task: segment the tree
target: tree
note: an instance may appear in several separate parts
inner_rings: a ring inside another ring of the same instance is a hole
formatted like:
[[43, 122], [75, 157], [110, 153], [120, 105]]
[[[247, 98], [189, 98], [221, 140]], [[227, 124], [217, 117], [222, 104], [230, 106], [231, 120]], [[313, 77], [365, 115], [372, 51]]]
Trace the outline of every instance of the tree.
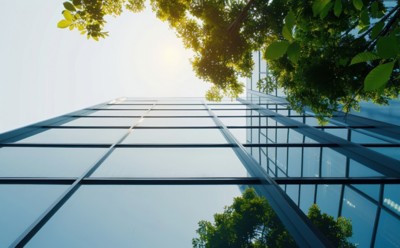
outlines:
[[[212, 100], [219, 100], [225, 95], [235, 97], [243, 91], [243, 84], [239, 82], [238, 77], [250, 77], [253, 66], [252, 52], [261, 50], [268, 63], [269, 74], [259, 82], [259, 88], [267, 92], [274, 87], [283, 87], [289, 101], [295, 110], [302, 111], [307, 105], [320, 117], [329, 116], [335, 111], [341, 109], [348, 112], [351, 108], [358, 109], [358, 101], [369, 100], [382, 104], [399, 95], [400, 82], [400, 7], [398, 2], [391, 8], [384, 7], [383, 0], [252, 0], [150, 0], [150, 4], [159, 19], [168, 22], [182, 40], [185, 47], [193, 50], [195, 55], [192, 61], [193, 68], [197, 76], [214, 84], [206, 96]], [[89, 38], [97, 39], [104, 38], [109, 34], [104, 29], [106, 15], [119, 16], [124, 9], [134, 12], [144, 10], [145, 0], [74, 0], [64, 3], [63, 19], [57, 24], [61, 28], [78, 29]]]
[[[219, 247], [242, 248], [283, 247], [296, 247], [295, 243], [283, 226], [265, 199], [261, 197], [257, 196], [253, 188], [247, 188], [241, 197], [235, 198], [233, 204], [225, 208], [223, 213], [214, 215], [214, 223], [207, 221], [199, 221], [199, 227], [196, 232], [200, 236], [192, 240], [193, 247], [203, 247], [208, 248]], [[326, 214], [322, 214], [318, 206], [314, 204], [310, 207], [308, 216], [311, 221], [331, 242], [334, 247], [340, 247], [345, 248], [356, 247], [352, 243], [348, 242], [347, 238], [352, 236], [352, 226], [349, 220], [340, 217], [335, 221], [333, 217]]]

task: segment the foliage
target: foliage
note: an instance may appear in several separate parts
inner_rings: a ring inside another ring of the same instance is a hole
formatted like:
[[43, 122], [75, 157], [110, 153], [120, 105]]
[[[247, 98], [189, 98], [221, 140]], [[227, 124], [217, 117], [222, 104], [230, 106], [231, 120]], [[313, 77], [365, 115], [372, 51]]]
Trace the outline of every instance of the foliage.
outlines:
[[[224, 94], [234, 98], [244, 90], [238, 78], [250, 76], [253, 66], [252, 51], [262, 50], [268, 64], [269, 74], [259, 82], [260, 88], [268, 91], [272, 86], [283, 87], [294, 110], [301, 111], [308, 105], [319, 117], [329, 116], [338, 109], [348, 111], [352, 108], [358, 108], [358, 101], [369, 100], [382, 104], [398, 96], [400, 87], [399, 77], [400, 73], [400, 7], [398, 2], [390, 9], [384, 6], [383, 0], [272, 0], [150, 0], [151, 7], [159, 19], [168, 22], [182, 40], [185, 47], [193, 50], [195, 55], [192, 61], [193, 68], [197, 76], [214, 84], [206, 96], [210, 99], [220, 99]], [[108, 35], [104, 30], [105, 16], [119, 16], [124, 9], [134, 12], [144, 10], [146, 0], [74, 0], [64, 3], [63, 19], [57, 24], [61, 28], [77, 29], [88, 37], [97, 40]]]
[[[225, 208], [223, 213], [214, 215], [214, 223], [207, 221], [200, 221], [197, 231], [199, 237], [192, 240], [193, 247], [203, 247], [207, 248], [220, 247], [243, 248], [280, 247], [297, 247], [294, 241], [289, 235], [265, 199], [257, 196], [253, 188], [248, 188], [241, 197], [235, 198], [233, 204]], [[326, 214], [322, 214], [318, 206], [314, 204], [310, 207], [308, 216], [312, 223], [331, 241], [333, 246], [347, 248], [356, 246], [347, 241], [347, 238], [352, 236], [352, 227], [350, 221], [340, 216], [335, 222], [333, 217]]]

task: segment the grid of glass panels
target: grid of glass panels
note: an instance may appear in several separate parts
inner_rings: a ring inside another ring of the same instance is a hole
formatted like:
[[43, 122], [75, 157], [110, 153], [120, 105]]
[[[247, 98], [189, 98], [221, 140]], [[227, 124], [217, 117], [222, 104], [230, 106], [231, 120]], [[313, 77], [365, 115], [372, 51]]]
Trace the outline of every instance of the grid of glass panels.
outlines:
[[[400, 162], [396, 152], [400, 147], [395, 135], [388, 136], [371, 122], [351, 124], [340, 122], [340, 117], [334, 117], [328, 125], [321, 126], [310, 113], [295, 113], [280, 99], [249, 93], [246, 99], [216, 103], [194, 98], [122, 99], [99, 105], [0, 136], [0, 200], [0, 228], [9, 230], [0, 234], [0, 243], [6, 246], [23, 245], [31, 247], [55, 246], [59, 247], [134, 246], [158, 246], [189, 247], [196, 236], [197, 223], [201, 220], [213, 221], [213, 214], [220, 212], [248, 187], [255, 187], [258, 194], [265, 197], [299, 246], [314, 245], [325, 240], [309, 224], [302, 221], [311, 205], [317, 204], [323, 212], [334, 217], [343, 216], [351, 220], [353, 228], [351, 242], [361, 247], [400, 244], [396, 231], [400, 228], [399, 186]], [[151, 238], [155, 232], [164, 234], [160, 239]], [[308, 227], [314, 237], [305, 232]]]
[[[399, 192], [400, 146], [400, 127], [397, 119], [396, 106], [383, 107], [385, 114], [381, 119], [378, 108], [367, 109], [368, 113], [345, 114], [338, 112], [324, 125], [320, 124], [312, 112], [299, 113], [291, 109], [279, 90], [275, 90], [271, 95], [263, 94], [256, 86], [256, 82], [268, 73], [267, 65], [262, 63], [261, 53], [253, 54], [256, 67], [252, 77], [248, 79], [246, 98], [240, 101], [254, 107], [262, 107], [262, 111], [247, 112], [247, 128], [234, 127], [233, 131], [246, 146], [248, 151], [265, 171], [278, 183], [303, 212], [307, 213], [311, 204], [317, 204], [322, 211], [336, 218], [342, 216], [352, 221], [353, 234], [350, 240], [359, 247], [399, 247], [400, 241], [396, 231], [400, 229], [400, 200], [395, 192]], [[373, 119], [365, 118], [374, 115]], [[391, 116], [386, 115], [393, 112]]]

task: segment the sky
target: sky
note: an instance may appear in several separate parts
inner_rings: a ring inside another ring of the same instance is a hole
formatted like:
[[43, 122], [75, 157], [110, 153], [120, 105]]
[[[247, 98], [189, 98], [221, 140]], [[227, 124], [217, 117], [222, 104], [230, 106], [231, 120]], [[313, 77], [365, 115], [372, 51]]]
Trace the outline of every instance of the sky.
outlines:
[[24, 0], [2, 1], [2, 8], [6, 10], [0, 16], [0, 23], [2, 23], [0, 48], [0, 133], [117, 98], [125, 96], [138, 97], [157, 97], [184, 96], [203, 97], [210, 85], [196, 77], [189, 60], [193, 56], [190, 51], [184, 49], [181, 42], [167, 24], [158, 20], [149, 8], [144, 12], [137, 14], [127, 12], [116, 18], [110, 18], [105, 30], [111, 32], [109, 37], [99, 42], [88, 40], [77, 32], [56, 28], [57, 22], [62, 19], [63, 1], [45, 0], [28, 1]]

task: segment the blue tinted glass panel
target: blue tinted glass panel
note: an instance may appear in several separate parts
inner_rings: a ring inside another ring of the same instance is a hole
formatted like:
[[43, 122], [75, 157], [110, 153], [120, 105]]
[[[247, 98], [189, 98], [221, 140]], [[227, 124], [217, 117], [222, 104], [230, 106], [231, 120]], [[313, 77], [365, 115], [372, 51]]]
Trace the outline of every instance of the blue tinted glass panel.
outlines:
[[322, 159], [321, 170], [322, 177], [344, 177], [346, 174], [346, 156], [343, 155], [329, 148], [322, 148]]
[[304, 148], [289, 148], [288, 155], [288, 170], [289, 176], [296, 177], [297, 177], [301, 176], [302, 166], [302, 160]]
[[400, 243], [400, 237], [399, 233], [400, 227], [400, 222], [399, 218], [396, 218], [384, 210], [382, 210], [380, 215], [379, 224], [376, 237], [375, 246], [376, 247], [380, 247], [384, 248], [389, 247], [399, 247]]
[[357, 189], [371, 197], [377, 201], [379, 200], [380, 186], [381, 185], [372, 184], [368, 185], [364, 184], [360, 184], [356, 185], [353, 185], [351, 186]]
[[[145, 116], [210, 116], [208, 112], [209, 111], [203, 110], [192, 110], [194, 111], [186, 110], [152, 110]], [[196, 119], [192, 120], [195, 122]]]
[[214, 122], [213, 118], [209, 117], [199, 118], [150, 118], [146, 117], [139, 125], [140, 126], [216, 126], [215, 122]]
[[349, 176], [352, 177], [372, 177], [381, 176], [383, 175], [358, 162], [353, 160], [350, 160]]
[[45, 148], [21, 147], [17, 148], [13, 147], [0, 148], [0, 177], [79, 177], [92, 165], [101, 158], [106, 149], [82, 148]]
[[152, 107], [152, 105], [108, 105], [107, 109], [141, 109], [146, 110]]
[[303, 176], [308, 177], [318, 177], [320, 174], [319, 169], [320, 149], [321, 148], [304, 148], [303, 167]]
[[248, 173], [234, 152], [232, 148], [134, 148], [117, 148], [110, 156], [95, 172], [92, 176], [95, 177], [247, 177]]
[[369, 247], [371, 240], [373, 228], [375, 220], [377, 207], [371, 202], [354, 191], [349, 188], [350, 187], [345, 187], [344, 198], [342, 204], [342, 216], [346, 218], [351, 220], [353, 232], [353, 236], [349, 240], [353, 243], [358, 243], [360, 247]]
[[191, 247], [192, 238], [197, 237], [196, 232], [199, 220], [206, 220], [213, 221], [213, 214], [223, 212], [225, 206], [231, 204], [234, 197], [241, 195], [240, 188], [235, 185], [229, 185], [213, 186], [209, 185], [195, 186], [111, 186], [106, 186], [82, 186], [70, 199], [36, 235], [28, 244], [27, 247], [169, 247], [184, 248]]
[[309, 209], [312, 205], [314, 203], [315, 185], [301, 185], [300, 188], [300, 207], [303, 212], [307, 214]]
[[146, 112], [146, 110], [99, 110], [88, 115], [91, 116], [139, 116], [137, 117], [143, 116]]
[[123, 141], [124, 144], [135, 143], [142, 143], [147, 144], [151, 143], [162, 144], [170, 143], [177, 144], [191, 144], [202, 143], [200, 144], [209, 143], [227, 143], [220, 130], [218, 129], [134, 129], [132, 133]]
[[82, 118], [78, 118], [62, 125], [63, 126], [125, 126], [129, 127], [136, 123], [139, 119], [140, 118], [95, 118], [86, 117]]
[[247, 142], [247, 130], [251, 130], [250, 129], [240, 128], [230, 128], [229, 130], [234, 137], [241, 143], [243, 144], [247, 143], [251, 143], [252, 142]]
[[58, 196], [60, 196], [67, 186], [61, 185], [0, 185], [0, 241], [1, 247], [9, 247], [19, 236], [27, 228], [39, 217]]
[[243, 110], [212, 110], [213, 113], [218, 116], [244, 116], [251, 115], [251, 111]]
[[386, 206], [395, 213], [395, 214], [400, 215], [400, 193], [399, 195], [400, 189], [400, 185], [396, 184], [398, 185], [385, 185], [384, 188], [384, 197], [383, 202], [385, 206]]
[[84, 143], [88, 144], [93, 143], [112, 144], [118, 141], [127, 131], [127, 129], [81, 129], [75, 128], [73, 129], [50, 129], [40, 133], [18, 141], [18, 143], [43, 143], [47, 144], [64, 143], [68, 144], [75, 143], [83, 144]]
[[161, 105], [157, 104], [153, 109], [205, 109], [204, 105]]
[[340, 196], [341, 198], [341, 190], [342, 186], [340, 185], [318, 185], [317, 188], [317, 196], [316, 201], [319, 207], [323, 213], [326, 213], [336, 218], [338, 214], [339, 208], [341, 201]]
[[289, 197], [296, 203], [297, 206], [298, 203], [299, 189], [299, 185], [286, 185], [286, 192]]
[[246, 126], [247, 124], [247, 118], [245, 117], [231, 117], [233, 118], [225, 117], [220, 117], [219, 120], [226, 126]]

